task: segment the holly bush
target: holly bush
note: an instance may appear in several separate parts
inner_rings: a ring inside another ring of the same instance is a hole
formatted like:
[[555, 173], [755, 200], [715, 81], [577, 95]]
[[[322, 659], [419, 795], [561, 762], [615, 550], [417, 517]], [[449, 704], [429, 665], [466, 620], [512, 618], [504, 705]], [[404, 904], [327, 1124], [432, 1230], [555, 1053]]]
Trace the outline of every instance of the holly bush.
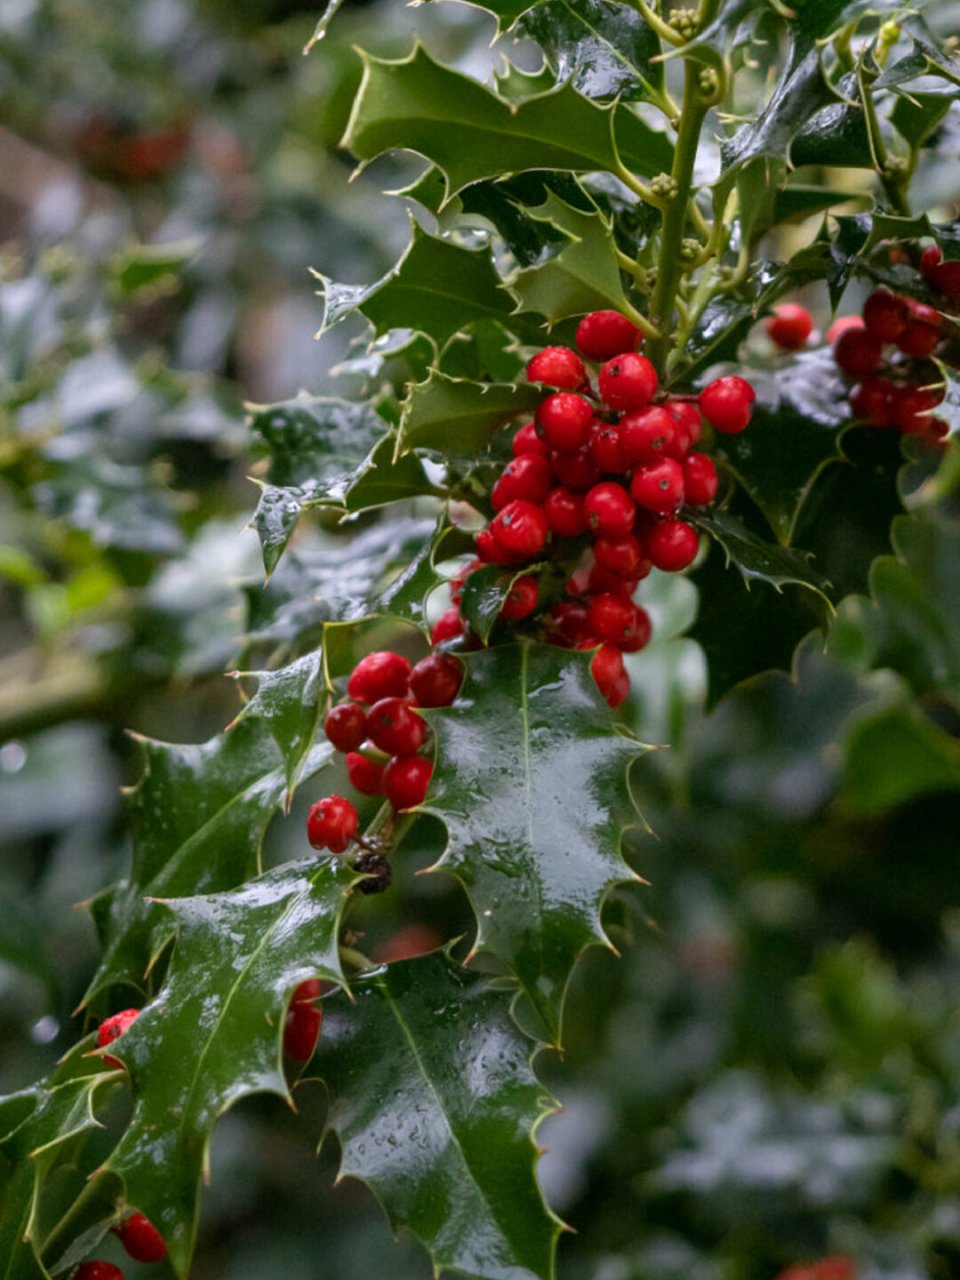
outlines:
[[[960, 409], [957, 8], [822, 0], [711, 0], [672, 9], [644, 0], [487, 0], [461, 45], [435, 57], [444, 6], [423, 7], [413, 48], [363, 48], [341, 142], [360, 167], [382, 166], [411, 218], [408, 248], [381, 279], [356, 285], [319, 274], [324, 332], [349, 319], [361, 335], [318, 393], [238, 410], [234, 390], [176, 366], [182, 313], [166, 318], [164, 358], [138, 347], [136, 317], [190, 262], [182, 246], [129, 249], [97, 271], [49, 253], [0, 293], [4, 370], [2, 478], [21, 522], [0, 563], [19, 610], [54, 656], [82, 641], [67, 700], [9, 701], [4, 731], [25, 738], [59, 717], [121, 714], [147, 683], [174, 698], [176, 679], [235, 665], [228, 727], [200, 745], [137, 734], [139, 773], [126, 798], [132, 857], [85, 902], [101, 950], [64, 1053], [43, 1079], [0, 1098], [0, 1249], [5, 1277], [113, 1280], [134, 1261], [192, 1275], [319, 1274], [283, 1243], [254, 1269], [267, 1225], [243, 1225], [271, 1190], [283, 1238], [312, 1229], [334, 1277], [375, 1265], [407, 1278], [448, 1271], [487, 1280], [565, 1275], [617, 1280], [946, 1280], [960, 1270], [960, 1028], [953, 993], [960, 942], [954, 834], [960, 805], [957, 449]], [[266, 579], [190, 594], [212, 538], [242, 545], [228, 473], [248, 459], [260, 489], [252, 516]], [[261, 1158], [259, 1193], [217, 1210], [234, 1243], [197, 1246], [202, 1192], [239, 1176], [216, 1144], [237, 1113], [252, 1118], [238, 1165]], [[141, 134], [85, 130], [98, 165], [117, 181], [161, 180]], [[45, 981], [46, 958], [15, 911], [0, 934], [3, 959]], [[420, 1243], [392, 1248], [351, 1183], [367, 1184], [395, 1231]], [[320, 58], [349, 8], [333, 0], [309, 43]], [[124, 321], [94, 340], [70, 318], [80, 310]], [[16, 776], [30, 751], [11, 740], [0, 763]], [[319, 1173], [299, 1152], [321, 1142]]]

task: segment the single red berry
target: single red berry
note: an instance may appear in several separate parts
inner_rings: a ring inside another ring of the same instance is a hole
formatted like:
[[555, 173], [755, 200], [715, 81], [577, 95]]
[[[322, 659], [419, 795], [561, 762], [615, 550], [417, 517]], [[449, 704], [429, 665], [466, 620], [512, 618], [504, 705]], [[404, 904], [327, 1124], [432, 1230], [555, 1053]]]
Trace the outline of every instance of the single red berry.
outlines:
[[543, 508], [525, 499], [516, 499], [501, 510], [492, 523], [497, 542], [516, 560], [530, 559], [541, 551], [549, 535], [549, 525]]
[[610, 592], [606, 592], [590, 597], [588, 601], [588, 620], [591, 632], [602, 640], [617, 644], [629, 632], [635, 617], [635, 607], [631, 600]]
[[560, 537], [574, 537], [584, 533], [587, 527], [586, 517], [584, 511], [584, 495], [564, 487], [557, 487], [552, 490], [547, 497], [544, 507], [550, 529]]
[[80, 1265], [73, 1276], [73, 1280], [124, 1280], [123, 1273], [120, 1268], [111, 1263], [97, 1260], [91, 1260]]
[[292, 993], [290, 1000], [290, 1006], [311, 1003], [322, 995], [324, 983], [318, 978], [310, 978], [299, 983]]
[[551, 638], [553, 643], [570, 648], [578, 645], [590, 636], [587, 607], [569, 602], [560, 602], [550, 609], [551, 624]]
[[538, 436], [535, 425], [531, 421], [518, 429], [513, 438], [512, 445], [512, 454], [517, 457], [527, 454], [537, 454], [544, 457], [548, 456], [550, 446]]
[[313, 1056], [322, 1025], [322, 1010], [309, 1004], [299, 1004], [290, 1008], [285, 1019], [283, 1043], [285, 1052], [293, 1059], [303, 1062], [309, 1061]]
[[426, 796], [433, 770], [433, 764], [423, 756], [410, 756], [392, 758], [387, 765], [384, 774], [384, 788], [386, 796], [395, 810], [409, 809], [421, 804]]
[[588, 441], [594, 414], [589, 402], [581, 395], [570, 392], [558, 392], [545, 397], [536, 411], [537, 432], [555, 449], [561, 452], [571, 452], [585, 445]]
[[[140, 1009], [129, 1008], [107, 1018], [103, 1020], [98, 1028], [97, 1035], [97, 1041], [98, 1047], [102, 1048], [111, 1043], [124, 1034], [139, 1015]], [[117, 1070], [125, 1068], [125, 1064], [117, 1058], [106, 1053], [102, 1059], [105, 1066]]]
[[490, 563], [495, 564], [508, 563], [511, 557], [497, 539], [496, 532], [492, 525], [489, 525], [477, 533], [475, 537], [475, 547], [479, 560], [483, 563]]
[[715, 465], [710, 457], [701, 453], [691, 453], [682, 462], [685, 501], [693, 506], [707, 506], [715, 499], [718, 489], [718, 477]]
[[325, 734], [337, 751], [342, 752], [354, 751], [361, 745], [367, 735], [367, 715], [358, 703], [344, 703], [330, 709], [325, 721]]
[[431, 628], [431, 643], [437, 645], [464, 635], [465, 625], [458, 607], [455, 605], [443, 612]]
[[863, 328], [851, 328], [841, 333], [834, 346], [834, 358], [839, 368], [851, 377], [863, 377], [874, 373], [878, 368], [882, 360], [882, 342]]
[[456, 605], [460, 604], [462, 597], [464, 585], [471, 574], [477, 570], [483, 567], [483, 561], [476, 559], [465, 566], [448, 581], [449, 590], [452, 603]]
[[661, 461], [635, 470], [630, 490], [638, 505], [648, 511], [660, 514], [672, 514], [684, 501], [684, 474], [681, 464], [672, 458], [666, 458]]
[[616, 642], [621, 651], [633, 653], [641, 650], [649, 644], [652, 632], [652, 626], [648, 613], [642, 608], [635, 605], [632, 621]]
[[653, 565], [658, 569], [668, 572], [677, 572], [689, 566], [696, 557], [699, 546], [698, 535], [692, 526], [681, 520], [669, 519], [659, 523], [650, 534], [646, 542], [646, 552]]
[[536, 578], [532, 575], [527, 574], [515, 580], [507, 593], [500, 611], [500, 616], [507, 621], [517, 621], [529, 616], [537, 607], [539, 596], [539, 590]]
[[137, 1261], [146, 1263], [159, 1261], [166, 1257], [167, 1251], [165, 1241], [157, 1229], [144, 1214], [135, 1211], [118, 1227], [117, 1234], [123, 1247], [130, 1257]]
[[535, 454], [526, 454], [516, 458], [507, 466], [493, 487], [491, 494], [491, 501], [495, 511], [500, 511], [510, 502], [520, 498], [539, 504], [544, 501], [551, 487], [552, 475], [550, 464], [545, 457]]
[[625, 316], [614, 310], [603, 310], [590, 313], [580, 321], [576, 334], [576, 343], [581, 352], [590, 360], [604, 361], [618, 355], [636, 350], [643, 342], [641, 331]]
[[369, 654], [358, 663], [348, 681], [347, 690], [350, 697], [359, 702], [371, 703], [388, 696], [404, 697], [407, 693], [411, 664], [406, 658], [392, 651], [380, 651]]
[[851, 409], [855, 417], [861, 418], [875, 426], [887, 427], [892, 425], [892, 410], [893, 396], [897, 389], [895, 384], [888, 379], [874, 376], [867, 376], [852, 391], [850, 397]]
[[453, 703], [463, 682], [464, 670], [462, 663], [451, 654], [435, 653], [427, 656], [413, 667], [410, 678], [410, 687], [418, 705], [429, 708], [449, 706]]
[[627, 598], [632, 597], [640, 581], [648, 575], [652, 567], [649, 561], [643, 558], [635, 572], [622, 575], [595, 562], [589, 569], [586, 586], [586, 594], [593, 595], [609, 593]]
[[596, 421], [589, 445], [589, 454], [592, 461], [601, 472], [616, 474], [625, 472], [629, 466], [629, 461], [624, 450], [621, 432], [619, 424]]
[[319, 849], [327, 848], [334, 853], [341, 853], [345, 851], [360, 822], [356, 810], [349, 800], [334, 794], [319, 800], [310, 808], [307, 821], [307, 836], [312, 847]]
[[717, 431], [726, 434], [735, 434], [744, 430], [750, 420], [755, 394], [753, 387], [747, 380], [734, 375], [720, 378], [708, 384], [700, 394], [700, 408], [704, 416]]
[[550, 459], [554, 477], [562, 485], [573, 490], [587, 490], [599, 481], [601, 473], [588, 447], [569, 453], [552, 453]]
[[385, 698], [374, 704], [370, 709], [368, 720], [369, 735], [374, 744], [389, 755], [405, 756], [415, 754], [423, 744], [426, 728], [423, 718], [402, 698]]
[[861, 315], [848, 315], [836, 318], [826, 332], [826, 339], [831, 345], [835, 344], [842, 334], [850, 330], [861, 329], [865, 327]]
[[863, 312], [864, 326], [870, 335], [883, 343], [894, 342], [901, 334], [909, 321], [909, 308], [907, 300], [886, 288], [881, 288], [871, 293], [864, 305]]
[[937, 244], [933, 244], [926, 247], [922, 252], [920, 258], [919, 265], [921, 273], [929, 280], [941, 262], [942, 258], [941, 250]]
[[639, 574], [645, 559], [642, 543], [631, 533], [624, 536], [615, 538], [604, 536], [598, 537], [594, 543], [593, 550], [597, 565], [611, 573], [627, 577]]
[[623, 416], [620, 426], [624, 452], [630, 462], [644, 464], [654, 462], [669, 455], [678, 425], [676, 419], [667, 409], [654, 406]]
[[658, 379], [654, 365], [644, 356], [629, 352], [608, 360], [600, 370], [598, 386], [601, 398], [612, 409], [626, 411], [643, 408], [650, 403], [657, 391]]
[[350, 752], [346, 758], [347, 773], [351, 785], [362, 794], [372, 796], [383, 794], [383, 779], [384, 765], [378, 763], [358, 752]]
[[595, 485], [587, 494], [584, 503], [584, 510], [589, 528], [593, 531], [613, 538], [627, 536], [633, 529], [636, 507], [634, 502], [627, 490], [620, 483], [609, 481]]
[[797, 303], [785, 302], [773, 307], [773, 314], [766, 320], [765, 331], [772, 342], [784, 350], [793, 351], [803, 349], [813, 330], [813, 320], [809, 310]]
[[563, 389], [574, 391], [583, 385], [586, 380], [586, 370], [580, 357], [571, 349], [561, 346], [553, 346], [545, 348], [532, 357], [526, 367], [526, 376], [528, 381], [541, 383]]
[[924, 357], [932, 354], [940, 340], [940, 316], [936, 309], [925, 304], [911, 301], [909, 321], [897, 339], [896, 344], [900, 351], [911, 356]]
[[601, 694], [612, 708], [620, 705], [629, 692], [629, 679], [625, 670], [621, 653], [615, 645], [607, 643], [601, 646], [590, 662], [590, 670]]
[[942, 401], [944, 392], [942, 387], [927, 387], [905, 386], [894, 388], [889, 400], [891, 423], [905, 434], [926, 434], [931, 420], [931, 411]]
[[674, 401], [669, 403], [667, 407], [672, 417], [686, 429], [691, 445], [696, 444], [700, 439], [702, 432], [702, 421], [700, 413], [696, 405], [688, 401]]
[[960, 296], [960, 261], [952, 260], [939, 264], [930, 274], [929, 279], [933, 289], [948, 298], [955, 298]]

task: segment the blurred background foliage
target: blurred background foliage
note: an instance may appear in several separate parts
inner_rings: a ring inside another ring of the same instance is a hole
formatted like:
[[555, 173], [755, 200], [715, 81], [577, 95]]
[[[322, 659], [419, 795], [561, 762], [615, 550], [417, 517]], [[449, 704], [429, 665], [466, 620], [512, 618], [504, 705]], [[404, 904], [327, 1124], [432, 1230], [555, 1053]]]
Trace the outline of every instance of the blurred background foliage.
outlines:
[[[396, 260], [409, 232], [381, 186], [403, 186], [417, 166], [380, 161], [375, 185], [336, 150], [360, 71], [352, 41], [399, 57], [417, 30], [433, 53], [483, 76], [493, 24], [460, 5], [429, 6], [429, 23], [397, 3], [346, 3], [330, 35], [303, 58], [318, 12], [307, 0], [6, 0], [0, 11], [0, 962], [0, 1087], [29, 1084], [80, 1034], [74, 1009], [97, 962], [89, 915], [69, 909], [124, 874], [130, 852], [119, 788], [137, 778], [137, 750], [123, 730], [189, 743], [214, 735], [237, 712], [236, 688], [221, 673], [308, 649], [323, 618], [348, 616], [358, 575], [387, 580], [423, 538], [422, 509], [395, 523], [305, 528], [266, 591], [249, 519], [259, 464], [241, 404], [328, 390], [358, 331], [343, 324], [316, 346], [320, 312], [310, 265], [353, 283], [377, 278]], [[808, 538], [843, 597], [824, 646], [805, 609], [770, 612], [767, 586], [746, 593], [711, 559], [691, 580], [651, 582], [656, 643], [632, 659], [634, 727], [645, 741], [667, 745], [641, 760], [632, 783], [652, 833], [630, 833], [627, 854], [651, 886], [617, 894], [607, 912], [621, 956], [591, 952], [573, 980], [567, 1053], [537, 1063], [565, 1110], [541, 1127], [543, 1182], [553, 1205], [578, 1232], [562, 1243], [560, 1275], [595, 1280], [761, 1280], [798, 1259], [841, 1253], [857, 1259], [861, 1280], [947, 1280], [960, 1274], [960, 882], [960, 555], [957, 501], [932, 489], [928, 461], [851, 433], [845, 461], [827, 466], [805, 511]], [[314, 1152], [323, 1130], [323, 1090], [304, 1086], [297, 1117], [271, 1099], [243, 1104], [216, 1129], [196, 1280], [338, 1280], [379, 1271], [401, 1280], [428, 1280], [428, 1257], [413, 1241], [393, 1242], [383, 1215], [358, 1183], [332, 1188], [337, 1151]], [[395, 892], [364, 907], [369, 951], [414, 924], [453, 937], [469, 919], [456, 890], [412, 875], [432, 854], [429, 829]], [[959, 118], [953, 105], [918, 175], [920, 208], [956, 199], [935, 156], [955, 154]], [[303, 813], [298, 808], [270, 830], [272, 861], [296, 850]], [[849, 536], [817, 546], [818, 510], [849, 509]], [[818, 225], [808, 222], [769, 255], [791, 253]], [[339, 380], [358, 391], [369, 366], [354, 361]], [[941, 31], [956, 29], [956, 5], [932, 8]], [[717, 655], [710, 689], [700, 639]], [[830, 318], [824, 296], [809, 295], [822, 323]]]

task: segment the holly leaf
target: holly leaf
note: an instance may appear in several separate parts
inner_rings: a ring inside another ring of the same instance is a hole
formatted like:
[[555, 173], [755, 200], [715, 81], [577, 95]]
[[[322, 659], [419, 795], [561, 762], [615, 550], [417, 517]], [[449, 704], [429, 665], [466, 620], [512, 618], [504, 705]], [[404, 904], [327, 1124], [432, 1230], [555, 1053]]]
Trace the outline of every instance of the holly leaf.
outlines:
[[461, 880], [478, 919], [474, 951], [494, 955], [519, 984], [553, 1041], [558, 1039], [565, 988], [577, 956], [590, 945], [607, 943], [600, 921], [601, 903], [612, 885], [635, 878], [619, 854], [622, 827], [636, 817], [627, 788], [627, 766], [643, 747], [617, 731], [588, 671], [589, 656], [524, 642], [465, 655], [469, 677], [455, 706], [430, 717], [438, 742], [436, 771], [423, 809], [443, 819], [449, 838], [444, 854], [431, 870], [448, 872]]
[[733, 565], [739, 570], [747, 587], [754, 582], [766, 583], [779, 592], [786, 585], [800, 586], [815, 594], [828, 608], [833, 609], [827, 594], [829, 583], [809, 565], [809, 555], [797, 549], [763, 542], [736, 516], [724, 510], [688, 510], [684, 517], [698, 529], [712, 537], [723, 548], [728, 566]]
[[135, 1101], [129, 1124], [103, 1168], [124, 1180], [127, 1200], [146, 1214], [166, 1240], [170, 1262], [179, 1278], [188, 1275], [196, 1237], [200, 1178], [208, 1173], [209, 1148], [215, 1121], [243, 1097], [266, 1092], [290, 1100], [281, 1058], [284, 1021], [291, 993], [299, 982], [314, 976], [338, 984], [342, 982], [337, 940], [342, 904], [353, 874], [338, 860], [313, 858], [285, 865], [230, 892], [166, 900], [162, 908], [176, 920], [177, 940], [168, 977], [158, 997], [144, 1009], [114, 1051], [128, 1068]]
[[868, 168], [873, 167], [874, 161], [863, 109], [860, 103], [860, 88], [857, 77], [853, 72], [839, 79], [834, 91], [840, 101], [836, 101], [816, 112], [794, 135], [790, 153], [791, 162], [798, 167], [808, 164]]
[[960, 790], [960, 744], [914, 706], [893, 707], [856, 724], [844, 743], [844, 776], [841, 800], [845, 810], [859, 818], [872, 818], [924, 796]]
[[241, 673], [244, 677], [256, 679], [258, 683], [256, 692], [234, 723], [250, 718], [259, 719], [267, 726], [280, 751], [286, 769], [287, 787], [286, 803], [288, 808], [295, 787], [315, 741], [328, 701], [324, 682], [322, 652], [318, 648], [279, 670]]
[[425, 157], [444, 174], [447, 200], [475, 181], [506, 176], [522, 170], [617, 171], [621, 158], [637, 172], [648, 176], [671, 169], [672, 149], [667, 139], [624, 108], [598, 106], [566, 84], [516, 103], [509, 102], [475, 81], [433, 61], [420, 45], [405, 60], [385, 61], [363, 54], [364, 73], [342, 144], [364, 164], [389, 150], [411, 150]]
[[583, 314], [593, 310], [614, 309], [637, 319], [636, 311], [625, 295], [611, 225], [597, 212], [587, 213], [573, 207], [549, 192], [546, 201], [538, 208], [528, 210], [528, 216], [536, 221], [549, 223], [563, 238], [559, 248], [539, 264], [519, 271], [511, 280], [511, 286], [525, 308], [545, 316], [551, 325], [569, 316]]
[[326, 1001], [324, 1029], [315, 1065], [332, 1097], [327, 1127], [337, 1133], [342, 1149], [340, 1176], [363, 1180], [382, 1202], [394, 1231], [408, 1230], [427, 1245], [437, 1277], [449, 1269], [478, 1280], [547, 1280], [554, 1275], [554, 1251], [561, 1224], [545, 1205], [535, 1175], [534, 1129], [552, 1108], [530, 1067], [531, 1045], [512, 1022], [504, 995], [440, 954], [392, 965], [355, 984], [355, 1005], [339, 997]]
[[590, 98], [631, 100], [658, 99], [663, 81], [662, 63], [653, 61], [661, 52], [660, 40], [635, 9], [625, 4], [593, 0], [542, 0], [527, 9], [520, 24], [522, 32], [537, 41], [545, 51], [559, 81], [570, 81], [578, 91]]
[[524, 413], [533, 413], [542, 396], [542, 390], [533, 384], [482, 383], [449, 377], [433, 370], [427, 380], [412, 387], [404, 403], [399, 431], [399, 449], [425, 449], [440, 453], [445, 459], [463, 464], [473, 461], [488, 445], [495, 431], [504, 424]]
[[[175, 932], [169, 914], [155, 904], [156, 899], [194, 892], [205, 893], [231, 889], [259, 872], [262, 838], [273, 815], [290, 800], [291, 767], [301, 776], [313, 774], [333, 757], [332, 746], [324, 741], [290, 765], [277, 741], [303, 725], [303, 691], [310, 678], [310, 663], [304, 663], [292, 676], [286, 689], [278, 676], [256, 709], [252, 707], [226, 732], [201, 745], [175, 745], [138, 737], [144, 760], [143, 776], [128, 795], [134, 848], [132, 872], [104, 906], [106, 938], [101, 963], [85, 997], [85, 1003], [112, 983], [122, 982], [143, 990], [147, 972]], [[285, 709], [284, 698], [289, 696], [296, 705]]]
[[369, 612], [373, 614], [387, 614], [413, 623], [427, 630], [426, 601], [434, 589], [447, 580], [436, 568], [437, 561], [474, 552], [473, 536], [447, 524], [447, 513], [443, 512], [432, 536], [426, 539], [406, 567], [373, 602]]

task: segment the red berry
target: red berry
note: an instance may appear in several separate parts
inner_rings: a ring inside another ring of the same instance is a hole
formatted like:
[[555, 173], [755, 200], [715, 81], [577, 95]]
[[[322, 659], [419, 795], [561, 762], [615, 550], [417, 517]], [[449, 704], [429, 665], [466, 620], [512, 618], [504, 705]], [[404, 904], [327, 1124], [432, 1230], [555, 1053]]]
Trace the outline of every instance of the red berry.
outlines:
[[574, 647], [588, 638], [590, 633], [587, 607], [569, 602], [560, 602], [551, 608], [550, 613], [553, 626], [553, 641], [565, 647]]
[[640, 573], [645, 560], [643, 548], [639, 540], [632, 533], [621, 537], [614, 538], [602, 536], [595, 540], [593, 550], [597, 565], [611, 573], [626, 577], [631, 577]]
[[552, 453], [550, 461], [555, 478], [564, 486], [571, 489], [582, 490], [588, 489], [600, 479], [601, 472], [591, 455], [590, 448], [584, 448], [574, 452], [566, 453]]
[[384, 774], [384, 788], [386, 796], [395, 810], [409, 809], [421, 804], [426, 796], [433, 770], [433, 764], [422, 755], [392, 758], [387, 765]]
[[634, 614], [630, 624], [616, 643], [623, 652], [636, 652], [646, 647], [649, 643], [652, 632], [652, 626], [648, 613], [642, 608], [634, 604]]
[[362, 707], [356, 703], [344, 703], [330, 709], [325, 721], [325, 734], [338, 752], [354, 751], [361, 745], [367, 735], [367, 717]]
[[919, 264], [921, 273], [929, 280], [941, 262], [942, 258], [941, 250], [937, 244], [933, 244], [928, 246], [922, 251]]
[[499, 511], [510, 502], [520, 498], [539, 504], [544, 501], [551, 487], [552, 477], [550, 464], [545, 457], [535, 454], [526, 454], [516, 458], [507, 466], [493, 487], [491, 501], [495, 511]]
[[702, 453], [691, 453], [682, 462], [685, 501], [693, 506], [707, 506], [715, 499], [718, 489], [718, 478], [716, 468], [711, 458]]
[[875, 426], [886, 427], [892, 425], [892, 397], [898, 388], [888, 379], [868, 375], [850, 394], [850, 403], [854, 416], [864, 419]]
[[933, 289], [948, 298], [955, 298], [960, 296], [960, 261], [953, 260], [939, 264], [930, 274], [929, 279]]
[[669, 454], [677, 429], [677, 421], [669, 411], [660, 407], [650, 407], [643, 410], [625, 415], [621, 421], [620, 427], [624, 451], [630, 462], [644, 464], [654, 462]]
[[336, 795], [331, 795], [315, 803], [310, 810], [307, 819], [307, 836], [312, 847], [319, 849], [327, 848], [334, 853], [341, 853], [345, 851], [360, 822], [356, 810], [350, 801]]
[[604, 361], [618, 355], [636, 350], [642, 343], [642, 332], [625, 316], [614, 310], [603, 310], [587, 314], [579, 323], [576, 334], [576, 343], [582, 353], [591, 360]]
[[773, 313], [766, 321], [765, 328], [767, 335], [773, 343], [785, 350], [793, 351], [804, 348], [813, 329], [813, 320], [808, 310], [800, 304], [787, 302], [773, 307]]
[[549, 445], [539, 437], [534, 423], [527, 423], [519, 429], [513, 437], [512, 446], [513, 455], [517, 457], [527, 454], [538, 454], [546, 458], [549, 452]]
[[599, 394], [607, 405], [616, 410], [630, 410], [642, 408], [649, 404], [658, 389], [657, 374], [652, 363], [644, 356], [629, 352], [608, 360], [603, 366], [599, 375]]
[[883, 343], [894, 342], [906, 327], [909, 317], [909, 307], [906, 299], [884, 288], [873, 291], [866, 301], [863, 310], [864, 326], [869, 334]]
[[695, 560], [699, 546], [699, 541], [696, 531], [684, 521], [672, 519], [662, 521], [652, 531], [647, 539], [646, 546], [647, 555], [655, 567], [663, 571], [674, 572], [684, 569]]
[[285, 1019], [283, 1043], [285, 1052], [293, 1059], [304, 1062], [311, 1060], [315, 1050], [322, 1023], [322, 1010], [310, 1004], [301, 1003], [290, 1008]]
[[633, 500], [625, 488], [619, 483], [610, 481], [597, 484], [587, 493], [584, 503], [584, 510], [589, 528], [595, 532], [615, 538], [625, 536], [631, 532], [633, 528], [636, 508]]
[[841, 335], [849, 330], [862, 329], [864, 325], [862, 317], [858, 315], [849, 315], [836, 318], [826, 332], [826, 338], [829, 344], [835, 344]]
[[389, 755], [405, 756], [415, 754], [422, 745], [427, 727], [421, 716], [402, 698], [385, 698], [371, 706], [368, 719], [369, 735], [374, 744]]
[[449, 706], [453, 703], [461, 687], [464, 675], [463, 664], [451, 654], [434, 653], [429, 655], [414, 666], [410, 678], [410, 688], [419, 706], [430, 708]]
[[137, 1261], [146, 1263], [159, 1261], [166, 1257], [167, 1251], [165, 1241], [156, 1228], [144, 1214], [135, 1211], [118, 1227], [117, 1234], [123, 1247], [130, 1257]]
[[497, 538], [495, 529], [489, 525], [477, 533], [475, 537], [475, 547], [479, 560], [483, 563], [491, 563], [495, 564], [508, 563], [510, 559], [509, 553], [502, 547]]
[[940, 342], [940, 317], [936, 309], [925, 304], [912, 302], [910, 308], [910, 319], [898, 338], [896, 344], [900, 351], [908, 355], [922, 357], [930, 355]]
[[906, 386], [893, 388], [889, 401], [890, 422], [906, 434], [926, 434], [931, 421], [930, 412], [941, 402], [944, 393], [942, 387], [925, 387]]
[[497, 541], [512, 558], [523, 560], [536, 556], [542, 549], [549, 535], [549, 525], [543, 508], [523, 499], [516, 499], [501, 510], [491, 524]]
[[362, 794], [371, 796], [383, 794], [383, 778], [384, 766], [357, 752], [350, 752], [346, 758], [347, 773], [351, 785]]
[[[126, 1032], [139, 1014], [140, 1010], [129, 1008], [107, 1018], [103, 1020], [98, 1028], [97, 1035], [97, 1041], [98, 1047], [102, 1048], [116, 1040]], [[102, 1056], [104, 1064], [112, 1069], [124, 1069], [125, 1064], [114, 1056], [106, 1054]]]
[[591, 632], [602, 640], [617, 644], [630, 630], [635, 618], [635, 607], [632, 601], [620, 595], [609, 592], [591, 596], [588, 602], [588, 620]]
[[751, 383], [735, 375], [717, 379], [706, 386], [700, 395], [700, 408], [704, 416], [716, 430], [726, 434], [734, 434], [743, 431], [750, 420], [755, 393]]
[[371, 703], [388, 696], [404, 697], [408, 691], [408, 682], [411, 665], [407, 659], [392, 651], [380, 651], [369, 654], [358, 663], [348, 681], [347, 690], [350, 697], [359, 702]]
[[465, 625], [458, 606], [454, 605], [441, 614], [431, 629], [431, 643], [437, 645], [449, 640], [455, 639], [464, 634]]
[[559, 392], [546, 396], [540, 404], [536, 413], [538, 432], [553, 448], [561, 452], [574, 451], [587, 443], [594, 414], [589, 402], [580, 395], [569, 392]]
[[590, 670], [601, 694], [611, 707], [616, 707], [623, 701], [629, 692], [629, 682], [620, 651], [612, 644], [604, 644], [598, 650], [590, 662]]
[[93, 1260], [81, 1264], [74, 1274], [71, 1280], [124, 1280], [122, 1270], [110, 1262]]
[[545, 348], [532, 357], [526, 367], [527, 380], [573, 391], [581, 387], [586, 380], [586, 370], [579, 356], [571, 349], [561, 346], [552, 346]]
[[584, 533], [587, 527], [583, 494], [563, 487], [552, 489], [546, 500], [544, 507], [550, 529], [560, 537], [573, 537]]
[[628, 469], [629, 463], [624, 449], [620, 426], [615, 423], [606, 423], [598, 421], [594, 427], [589, 447], [589, 454], [592, 461], [602, 472], [617, 474], [624, 472]]
[[882, 343], [862, 327], [855, 328], [851, 327], [840, 334], [834, 346], [834, 358], [839, 368], [845, 373], [854, 377], [863, 377], [875, 372], [882, 361]]
[[290, 1006], [311, 1003], [323, 994], [323, 982], [318, 978], [311, 978], [300, 982], [294, 990], [290, 999]]
[[461, 601], [464, 587], [467, 580], [471, 574], [483, 566], [483, 561], [478, 559], [471, 562], [463, 568], [448, 581], [452, 604], [459, 605]]
[[652, 567], [648, 560], [643, 559], [635, 572], [631, 574], [621, 575], [597, 563], [592, 564], [587, 577], [586, 594], [595, 595], [610, 593], [628, 598], [632, 597], [641, 579], [648, 575]]
[[660, 462], [635, 470], [630, 490], [638, 505], [646, 510], [660, 514], [672, 514], [684, 501], [684, 475], [681, 463], [667, 457]]
[[507, 593], [500, 611], [500, 616], [507, 621], [517, 621], [529, 616], [537, 607], [539, 595], [539, 590], [536, 578], [532, 575], [527, 574], [515, 580]]
[[702, 421], [700, 413], [695, 404], [687, 401], [673, 401], [667, 406], [672, 417], [685, 428], [689, 436], [691, 445], [698, 442], [702, 433]]

